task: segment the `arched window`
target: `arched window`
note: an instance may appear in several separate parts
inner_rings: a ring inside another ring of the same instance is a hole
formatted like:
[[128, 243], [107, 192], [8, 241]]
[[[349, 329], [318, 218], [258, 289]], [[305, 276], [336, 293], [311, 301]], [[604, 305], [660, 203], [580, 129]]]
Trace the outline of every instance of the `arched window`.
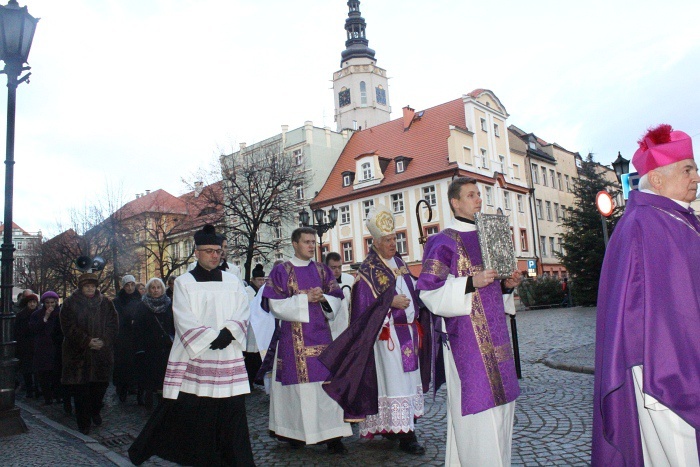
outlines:
[[367, 97], [366, 84], [363, 80], [360, 83], [360, 88], [361, 106], [367, 106]]

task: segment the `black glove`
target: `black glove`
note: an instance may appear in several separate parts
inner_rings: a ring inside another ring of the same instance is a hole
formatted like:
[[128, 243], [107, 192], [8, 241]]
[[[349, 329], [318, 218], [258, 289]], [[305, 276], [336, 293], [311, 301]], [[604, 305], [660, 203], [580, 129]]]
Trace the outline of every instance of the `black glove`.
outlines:
[[227, 328], [222, 328], [218, 336], [210, 345], [210, 349], [215, 350], [225, 349], [234, 339], [231, 333]]

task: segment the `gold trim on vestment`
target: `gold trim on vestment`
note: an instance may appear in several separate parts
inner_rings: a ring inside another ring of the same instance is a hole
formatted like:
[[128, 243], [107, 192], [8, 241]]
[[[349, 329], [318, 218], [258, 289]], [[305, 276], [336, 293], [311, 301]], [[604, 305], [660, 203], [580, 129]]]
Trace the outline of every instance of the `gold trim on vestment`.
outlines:
[[[472, 294], [472, 313], [469, 315], [480, 351], [489, 382], [493, 398], [496, 406], [505, 404], [507, 400], [498, 362], [503, 361], [498, 357], [502, 357], [503, 351], [495, 349], [479, 291], [477, 288]], [[467, 251], [458, 232], [450, 228], [442, 231], [456, 242], [458, 258], [457, 271], [459, 277], [470, 276], [483, 269], [483, 265], [472, 265]]]

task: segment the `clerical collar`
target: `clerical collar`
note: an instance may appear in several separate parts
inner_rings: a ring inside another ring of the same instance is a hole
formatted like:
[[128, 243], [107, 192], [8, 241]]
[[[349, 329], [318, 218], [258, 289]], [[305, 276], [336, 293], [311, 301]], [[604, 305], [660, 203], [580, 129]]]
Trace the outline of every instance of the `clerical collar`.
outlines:
[[220, 282], [222, 281], [222, 272], [220, 269], [216, 268], [210, 271], [207, 270], [198, 263], [190, 272], [194, 277], [197, 282], [209, 282], [213, 281]]
[[[685, 209], [689, 209], [690, 207], [690, 203], [666, 197], [668, 199], [675, 202]], [[639, 189], [639, 191], [644, 193], [651, 194], [657, 196], [664, 196], [647, 189]]]
[[309, 265], [311, 261], [310, 259], [308, 260], [303, 260], [295, 256], [293, 256], [290, 260], [291, 263], [295, 266], [300, 267], [304, 267]]
[[342, 284], [342, 276], [337, 278], [336, 279], [339, 284]]
[[474, 220], [470, 220], [464, 217], [459, 216], [455, 216], [455, 219], [462, 222], [470, 224], [475, 224], [475, 222]]

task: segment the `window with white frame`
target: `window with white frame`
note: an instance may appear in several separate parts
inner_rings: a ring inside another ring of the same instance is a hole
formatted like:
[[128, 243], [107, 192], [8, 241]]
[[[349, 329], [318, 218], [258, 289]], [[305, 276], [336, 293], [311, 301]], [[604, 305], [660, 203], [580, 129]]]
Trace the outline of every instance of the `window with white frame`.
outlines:
[[561, 207], [561, 216], [562, 220], [566, 220], [567, 213], [567, 209], [565, 205], [562, 204]]
[[563, 191], [562, 180], [562, 174], [559, 172], [558, 171], [556, 175], [557, 177], [557, 184], [558, 190]]
[[396, 193], [398, 194], [393, 194], [391, 195], [392, 207], [394, 213], [400, 213], [404, 211], [404, 202], [403, 193]]
[[549, 237], [549, 245], [552, 256], [554, 256], [555, 251], [555, 241], [554, 237]]
[[518, 211], [522, 213], [523, 211], [524, 213], [524, 197], [522, 194], [518, 194], [517, 197], [517, 199]]
[[341, 246], [342, 251], [343, 255], [343, 262], [346, 263], [352, 263], [353, 261], [353, 253], [352, 242], [343, 242]]
[[363, 201], [363, 205], [364, 219], [366, 220], [369, 214], [370, 208], [374, 206], [374, 201], [372, 200], [365, 200], [367, 201]]
[[422, 192], [423, 190], [423, 198], [427, 201], [430, 206], [436, 206], [436, 190], [434, 185], [429, 185], [431, 186], [423, 187]]
[[344, 176], [343, 174], [343, 186], [345, 187], [350, 185], [351, 183], [351, 177], [349, 174], [345, 174]]
[[463, 159], [464, 163], [469, 165], [473, 165], [473, 161], [472, 157], [471, 148], [467, 147], [468, 146], [463, 146]]
[[303, 163], [303, 150], [301, 149], [297, 149], [293, 151], [293, 155], [294, 161], [296, 166], [301, 166]]
[[283, 231], [281, 225], [277, 224], [274, 229], [275, 233], [275, 238], [277, 239], [281, 239], [283, 235]]
[[492, 187], [486, 185], [485, 190], [485, 196], [486, 204], [489, 206], [493, 206], [493, 191]]
[[296, 187], [296, 199], [299, 200], [303, 200], [304, 198], [304, 188], [302, 184], [297, 184]]
[[368, 254], [373, 244], [373, 239], [370, 235], [370, 237], [365, 238], [365, 254]]
[[487, 132], [487, 123], [486, 119], [482, 118], [480, 118], [480, 122], [481, 128], [482, 131]]
[[363, 180], [371, 180], [373, 177], [372, 165], [370, 162], [366, 162], [361, 165], [361, 170], [363, 178]]
[[552, 221], [552, 215], [551, 206], [551, 202], [549, 201], [545, 201], [546, 214], [547, 218], [548, 221]]
[[397, 173], [401, 173], [404, 172], [405, 168], [405, 162], [402, 160], [396, 162], [396, 171]]
[[516, 179], [520, 179], [520, 168], [518, 164], [513, 164], [512, 167], [512, 175], [511, 173], [512, 178]]
[[526, 229], [521, 228], [520, 231], [520, 235], [521, 251], [528, 251], [528, 242], [527, 233]]
[[536, 164], [531, 164], [531, 169], [532, 183], [535, 184], [539, 184], [538, 167]]
[[554, 203], [554, 213], [556, 221], [559, 221], [560, 219], [560, 214], [559, 205], [558, 203]]
[[551, 185], [552, 188], [556, 188], [555, 177], [555, 171], [551, 169], [549, 171], [550, 175]]
[[482, 161], [482, 167], [487, 169], [489, 168], [488, 159], [487, 150], [483, 148], [480, 149]]
[[500, 132], [499, 125], [495, 123], [494, 124], [494, 134], [496, 137], [500, 137]]
[[560, 237], [558, 237], [558, 251], [560, 254], [564, 254], [563, 243], [563, 239]]
[[581, 159], [576, 158], [576, 163], [575, 161], [577, 168], [582, 168], [582, 163]]
[[566, 190], [567, 192], [571, 192], [571, 188], [569, 175], [565, 175], [565, 180]]
[[548, 185], [547, 180], [547, 171], [546, 167], [541, 167], [542, 177], [542, 185], [546, 186]]
[[511, 208], [510, 192], [504, 191], [503, 194], [504, 207], [506, 210], [510, 210]]
[[349, 224], [350, 222], [350, 211], [349, 206], [341, 206], [339, 210], [340, 216], [340, 224]]
[[501, 155], [498, 155], [499, 165], [499, 169], [498, 171], [505, 174], [505, 156]]
[[407, 244], [406, 232], [397, 232], [396, 235], [396, 249], [399, 254], [403, 255], [407, 254], [408, 251]]
[[367, 95], [366, 84], [363, 80], [360, 83], [360, 96], [361, 106], [363, 107], [367, 106]]
[[542, 202], [540, 199], [536, 199], [535, 208], [536, 206], [536, 215], [538, 219], [543, 219], [542, 214]]
[[546, 238], [545, 236], [541, 236], [540, 239], [540, 244], [542, 257], [547, 257], [547, 251]]
[[424, 228], [425, 236], [429, 236], [435, 234], [437, 234], [439, 231], [439, 227], [436, 225], [432, 226], [429, 226]]

